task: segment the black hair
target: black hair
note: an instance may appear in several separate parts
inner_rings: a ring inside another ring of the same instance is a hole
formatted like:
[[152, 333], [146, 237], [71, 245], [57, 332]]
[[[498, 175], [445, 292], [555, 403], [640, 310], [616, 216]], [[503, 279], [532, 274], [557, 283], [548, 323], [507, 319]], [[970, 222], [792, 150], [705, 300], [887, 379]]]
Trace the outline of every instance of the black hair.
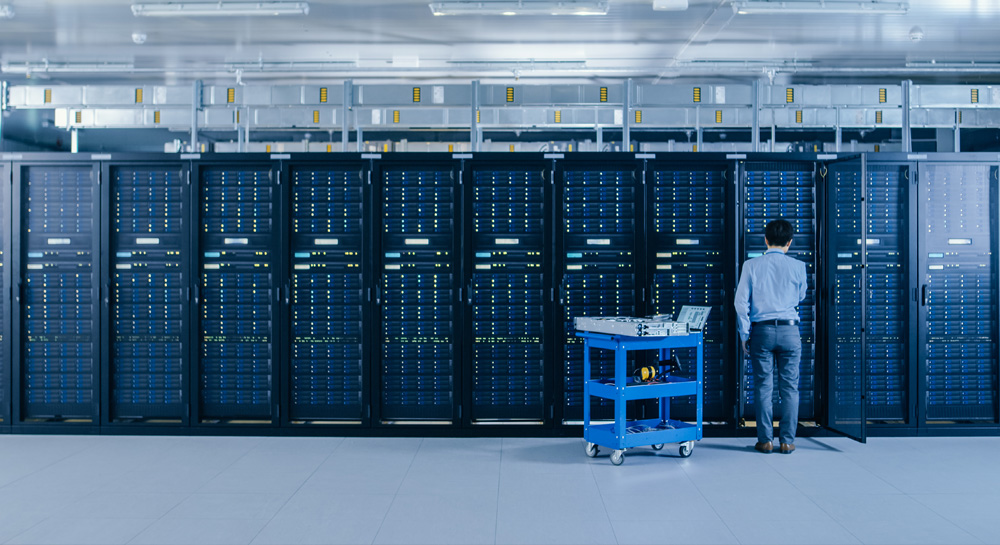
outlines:
[[793, 239], [793, 226], [789, 221], [782, 219], [776, 219], [769, 222], [766, 226], [765, 231], [765, 235], [767, 242], [770, 246], [782, 247], [788, 244]]

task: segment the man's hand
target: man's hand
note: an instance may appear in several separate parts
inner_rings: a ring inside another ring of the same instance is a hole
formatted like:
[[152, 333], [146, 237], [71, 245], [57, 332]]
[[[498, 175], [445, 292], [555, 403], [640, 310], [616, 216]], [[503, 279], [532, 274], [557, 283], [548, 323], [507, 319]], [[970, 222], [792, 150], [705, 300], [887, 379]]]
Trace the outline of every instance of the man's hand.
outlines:
[[744, 353], [745, 354], [749, 355], [748, 345], [748, 341], [746, 340], [741, 340], [741, 346]]

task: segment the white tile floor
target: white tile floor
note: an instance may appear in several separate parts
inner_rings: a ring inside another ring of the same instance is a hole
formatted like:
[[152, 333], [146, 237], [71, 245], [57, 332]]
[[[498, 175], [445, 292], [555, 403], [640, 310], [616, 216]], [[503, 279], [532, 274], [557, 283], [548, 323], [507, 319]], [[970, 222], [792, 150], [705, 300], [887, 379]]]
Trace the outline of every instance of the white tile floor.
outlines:
[[679, 458], [673, 445], [658, 454], [645, 447], [628, 452], [624, 466], [613, 467], [604, 453], [596, 459], [587, 459], [580, 439], [257, 438], [22, 436], [0, 436], [0, 543], [31, 544], [132, 543], [136, 544], [445, 543], [768, 543], [1000, 543], [1000, 438], [875, 438], [864, 446], [845, 439], [800, 439], [794, 455], [754, 453], [751, 439], [706, 439], [697, 445], [691, 458]]

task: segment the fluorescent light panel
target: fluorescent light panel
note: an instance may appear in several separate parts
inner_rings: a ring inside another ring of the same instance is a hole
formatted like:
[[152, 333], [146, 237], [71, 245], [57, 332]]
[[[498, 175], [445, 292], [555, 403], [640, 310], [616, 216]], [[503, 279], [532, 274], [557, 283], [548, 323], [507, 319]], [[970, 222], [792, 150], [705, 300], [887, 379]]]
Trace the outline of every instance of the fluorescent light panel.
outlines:
[[908, 10], [907, 2], [849, 1], [828, 0], [812, 1], [795, 1], [741, 0], [732, 2], [733, 11], [739, 14], [841, 14], [906, 14]]
[[0, 5], [0, 18], [14, 18], [14, 11], [10, 5]]
[[186, 2], [166, 2], [136, 3], [131, 6], [134, 16], [169, 17], [235, 16], [305, 15], [309, 13], [309, 3], [301, 1], [230, 2], [225, 1], [204, 3]]
[[607, 15], [609, 2], [605, 0], [566, 0], [558, 1], [536, 0], [486, 0], [482, 1], [457, 1], [435, 2], [428, 4], [434, 16], [453, 15], [603, 15]]

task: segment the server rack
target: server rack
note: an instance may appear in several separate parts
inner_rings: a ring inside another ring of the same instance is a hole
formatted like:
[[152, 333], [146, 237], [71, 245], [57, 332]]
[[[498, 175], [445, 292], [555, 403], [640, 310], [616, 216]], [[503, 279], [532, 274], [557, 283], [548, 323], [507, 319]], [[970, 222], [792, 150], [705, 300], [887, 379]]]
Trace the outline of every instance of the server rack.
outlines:
[[973, 161], [920, 161], [917, 166], [918, 200], [918, 224], [926, 226], [919, 232], [918, 289], [920, 333], [919, 344], [923, 366], [920, 374], [921, 400], [918, 416], [921, 426], [979, 426], [997, 424], [997, 186], [998, 168], [995, 157], [989, 163]]
[[465, 161], [465, 229], [468, 236], [464, 246], [466, 306], [470, 330], [465, 336], [466, 388], [465, 405], [469, 407], [467, 423], [474, 425], [503, 424], [548, 424], [553, 416], [551, 367], [545, 365], [551, 358], [551, 243], [553, 162], [539, 155], [522, 156], [515, 164], [502, 154], [476, 154], [474, 159]]
[[[715, 422], [732, 421], [732, 401], [734, 394], [729, 377], [735, 326], [731, 323], [732, 295], [735, 291], [734, 240], [726, 226], [731, 224], [735, 209], [731, 206], [735, 175], [732, 162], [723, 157], [708, 154], [688, 155], [672, 154], [666, 157], [644, 159], [643, 176], [647, 206], [646, 236], [647, 276], [650, 289], [648, 313], [676, 315], [684, 305], [712, 307], [704, 332], [703, 399], [704, 420]], [[671, 412], [676, 418], [693, 419], [695, 415], [694, 399], [680, 396], [674, 400]], [[684, 361], [693, 363], [695, 354], [693, 349], [678, 349], [674, 352]]]
[[191, 335], [191, 239], [193, 211], [191, 205], [191, 175], [189, 163], [155, 161], [103, 163], [102, 170], [104, 207], [109, 211], [102, 238], [108, 246], [102, 251], [102, 282], [106, 295], [102, 316], [102, 336], [107, 346], [102, 363], [102, 413], [110, 423], [188, 424]]
[[380, 327], [376, 345], [380, 349], [378, 375], [373, 381], [374, 421], [383, 424], [425, 424], [454, 425], [462, 418], [458, 385], [462, 383], [460, 351], [464, 317], [459, 302], [461, 264], [459, 256], [462, 245], [461, 212], [463, 173], [449, 154], [399, 154], [378, 162], [375, 176], [380, 182], [378, 195], [380, 224], [378, 274], [376, 302]]
[[196, 422], [276, 425], [279, 417], [277, 364], [279, 360], [276, 344], [280, 320], [279, 302], [282, 280], [280, 255], [284, 254], [281, 215], [281, 169], [267, 157], [241, 156], [239, 161], [204, 158], [196, 167], [197, 193], [200, 197], [199, 235], [197, 248], [198, 274], [196, 301], [198, 305], [198, 358]]
[[99, 196], [100, 171], [97, 164], [89, 161], [61, 161], [49, 159], [35, 162], [17, 162], [13, 164], [14, 191], [12, 213], [13, 221], [22, 231], [13, 240], [13, 252], [19, 257], [13, 279], [17, 320], [12, 333], [17, 340], [13, 353], [15, 386], [13, 399], [14, 419], [19, 425], [50, 423], [99, 425], [101, 344], [99, 340], [99, 301], [100, 297], [99, 270], [101, 204]]
[[[581, 421], [583, 417], [583, 341], [575, 335], [573, 318], [584, 316], [634, 316], [643, 309], [639, 289], [644, 280], [639, 274], [643, 268], [637, 248], [637, 233], [643, 223], [643, 200], [633, 155], [604, 156], [597, 154], [573, 154], [567, 158], [559, 157], [557, 174], [558, 186], [556, 200], [559, 204], [556, 247], [561, 327], [557, 367], [562, 375], [560, 399], [563, 423]], [[592, 379], [614, 376], [614, 359], [612, 354], [591, 354]], [[592, 402], [591, 418], [596, 420], [613, 418], [614, 403], [597, 397]]]
[[[799, 392], [800, 398], [799, 419], [808, 421], [816, 418], [816, 396], [818, 387], [816, 379], [816, 291], [817, 279], [816, 254], [818, 231], [816, 208], [816, 166], [814, 159], [790, 160], [786, 154], [772, 156], [761, 154], [738, 163], [741, 202], [739, 255], [743, 261], [761, 255], [766, 251], [764, 232], [767, 221], [778, 218], [784, 218], [792, 223], [795, 233], [789, 255], [805, 262], [809, 287], [806, 298], [798, 307], [802, 340]], [[739, 409], [741, 420], [748, 422], [755, 419], [754, 381], [750, 359], [742, 354]], [[779, 414], [779, 389], [774, 387], [775, 414]]]
[[291, 423], [317, 423], [355, 425], [369, 423], [371, 359], [370, 349], [371, 337], [372, 248], [371, 219], [374, 215], [369, 161], [362, 161], [357, 155], [331, 154], [318, 161], [295, 161], [288, 166], [289, 206], [289, 284], [286, 288], [289, 328], [289, 347], [286, 371], [288, 418]]
[[9, 294], [11, 293], [11, 235], [14, 227], [11, 223], [12, 172], [10, 163], [0, 163], [0, 233], [0, 323], [0, 372], [0, 430], [5, 431], [9, 430], [11, 425], [12, 372], [11, 361], [11, 303]]

